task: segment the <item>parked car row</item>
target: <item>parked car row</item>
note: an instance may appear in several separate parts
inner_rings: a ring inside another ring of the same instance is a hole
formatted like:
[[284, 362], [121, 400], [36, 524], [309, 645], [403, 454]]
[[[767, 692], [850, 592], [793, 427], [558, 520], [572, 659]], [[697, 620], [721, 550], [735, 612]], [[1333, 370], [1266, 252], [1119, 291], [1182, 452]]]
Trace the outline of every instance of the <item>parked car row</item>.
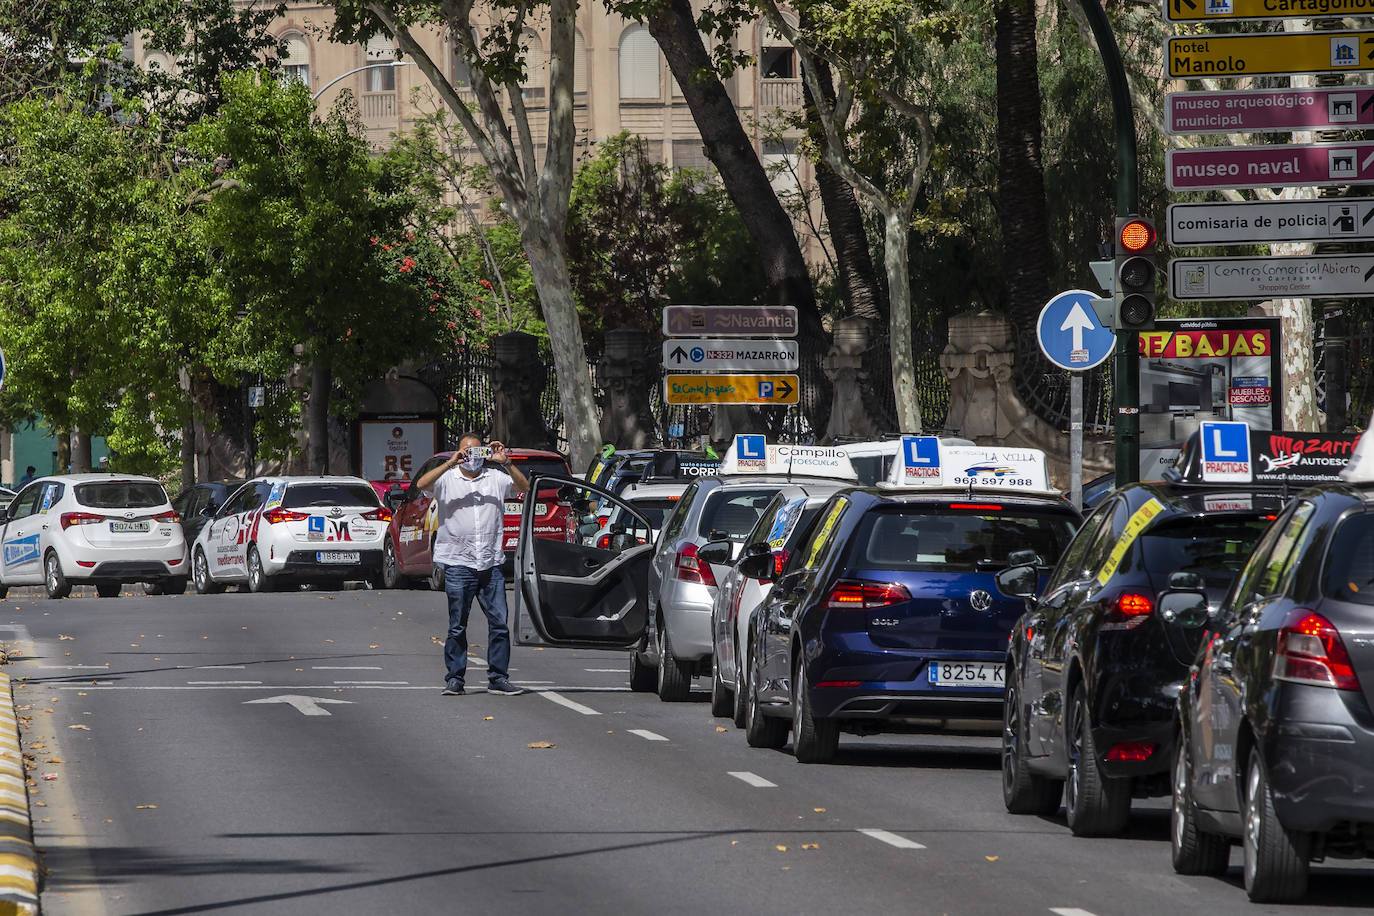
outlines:
[[[1012, 813], [1053, 814], [1063, 806], [1070, 831], [1081, 836], [1112, 835], [1126, 828], [1133, 797], [1172, 796], [1172, 861], [1181, 874], [1225, 872], [1233, 843], [1241, 846], [1243, 883], [1253, 901], [1289, 900], [1304, 893], [1310, 861], [1374, 856], [1374, 798], [1368, 763], [1374, 728], [1374, 447], [1351, 436], [1301, 436], [1247, 430], [1242, 423], [1205, 423], [1164, 480], [1109, 491], [1085, 522], [1049, 484], [1043, 455], [1030, 450], [980, 449], [925, 437], [904, 437], [884, 482], [862, 487], [843, 449], [807, 449], [738, 436], [717, 473], [690, 484], [662, 523], [592, 481], [550, 480], [610, 506], [634, 537], [600, 545], [518, 538], [514, 632], [521, 644], [630, 650], [630, 687], [684, 700], [695, 676], [710, 677], [712, 713], [733, 718], [752, 747], [790, 748], [800, 762], [833, 759], [842, 733], [862, 735], [995, 719], [1001, 722], [1003, 804]], [[711, 502], [733, 498], [734, 518], [718, 522]]]

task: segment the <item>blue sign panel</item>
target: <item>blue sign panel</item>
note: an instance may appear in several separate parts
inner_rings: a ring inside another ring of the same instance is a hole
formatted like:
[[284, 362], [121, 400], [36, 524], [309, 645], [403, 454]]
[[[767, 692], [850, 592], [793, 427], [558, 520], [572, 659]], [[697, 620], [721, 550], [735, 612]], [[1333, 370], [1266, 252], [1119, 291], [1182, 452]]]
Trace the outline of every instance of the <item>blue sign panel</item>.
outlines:
[[1218, 422], [1208, 421], [1200, 424], [1200, 438], [1203, 480], [1209, 482], [1227, 482], [1250, 483], [1252, 474], [1249, 428], [1244, 422]]
[[1096, 296], [1090, 292], [1082, 290], [1071, 290], [1055, 296], [1042, 309], [1037, 324], [1037, 337], [1041, 350], [1052, 363], [1068, 370], [1081, 371], [1093, 368], [1107, 359], [1114, 350], [1116, 338], [1112, 331], [1101, 324], [1091, 303]]
[[765, 435], [750, 434], [737, 436], [737, 458], [745, 460], [767, 460], [767, 447]]
[[313, 534], [323, 534], [325, 526], [325, 517], [312, 515], [308, 520], [308, 533]]
[[941, 474], [941, 464], [938, 438], [933, 436], [909, 436], [902, 439], [905, 472], [907, 477], [926, 477], [939, 478]]

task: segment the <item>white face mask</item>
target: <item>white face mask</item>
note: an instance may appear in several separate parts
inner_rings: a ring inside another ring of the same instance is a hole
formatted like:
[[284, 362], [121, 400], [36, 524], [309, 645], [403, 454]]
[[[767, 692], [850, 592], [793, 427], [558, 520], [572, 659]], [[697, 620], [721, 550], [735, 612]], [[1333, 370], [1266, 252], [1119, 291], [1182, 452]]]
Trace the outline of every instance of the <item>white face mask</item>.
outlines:
[[475, 473], [481, 471], [485, 463], [482, 457], [465, 459], [460, 466], [465, 470]]

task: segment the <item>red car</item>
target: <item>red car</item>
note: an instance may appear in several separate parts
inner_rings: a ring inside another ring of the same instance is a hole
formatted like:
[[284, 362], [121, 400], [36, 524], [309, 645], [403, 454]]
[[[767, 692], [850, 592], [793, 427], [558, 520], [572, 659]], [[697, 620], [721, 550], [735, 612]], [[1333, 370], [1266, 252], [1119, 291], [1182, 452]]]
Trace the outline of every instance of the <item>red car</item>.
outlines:
[[[386, 588], [400, 588], [412, 580], [427, 580], [436, 589], [441, 587], [434, 575], [432, 547], [437, 525], [437, 507], [432, 497], [415, 487], [412, 480], [404, 491], [393, 491], [388, 500], [393, 509], [393, 515], [383, 547], [382, 582]], [[534, 521], [534, 536], [562, 540], [572, 540], [576, 535], [575, 522], [568, 504], [559, 502], [556, 488], [537, 492], [537, 510]], [[508, 448], [509, 457], [527, 476], [533, 473], [571, 475], [566, 460], [557, 452]], [[524, 496], [515, 493], [505, 505], [503, 544], [508, 567], [516, 544]], [[454, 451], [444, 451], [431, 456], [414, 474], [415, 480], [454, 455]]]

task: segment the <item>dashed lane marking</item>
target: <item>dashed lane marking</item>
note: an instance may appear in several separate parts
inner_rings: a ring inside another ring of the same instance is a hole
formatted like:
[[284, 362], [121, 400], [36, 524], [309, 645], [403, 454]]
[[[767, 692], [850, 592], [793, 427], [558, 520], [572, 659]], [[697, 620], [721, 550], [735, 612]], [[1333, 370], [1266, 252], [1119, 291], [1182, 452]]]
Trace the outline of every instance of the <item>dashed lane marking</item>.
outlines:
[[1050, 908], [1050, 912], [1056, 914], [1056, 916], [1096, 916], [1092, 912], [1079, 908], [1068, 907], [1064, 908]]
[[623, 674], [628, 673], [628, 669], [594, 668], [586, 668], [585, 671], [589, 673], [618, 673]]
[[877, 828], [859, 828], [857, 832], [899, 849], [926, 849], [924, 845], [911, 840], [889, 831]]
[[336, 685], [406, 685], [410, 682], [402, 681], [364, 681], [338, 680], [333, 682]]
[[203, 670], [241, 670], [245, 668], [245, 665], [217, 665], [195, 666], [178, 665], [177, 668], [182, 669]]
[[729, 775], [755, 788], [777, 788], [776, 784], [756, 774], [746, 771], [729, 771]]
[[535, 692], [552, 702], [584, 715], [601, 715], [599, 711], [569, 699], [554, 691], [544, 688], [540, 688]]
[[651, 731], [643, 729], [629, 729], [627, 733], [635, 735], [650, 741], [667, 741], [670, 739]]
[[[173, 691], [218, 690], [352, 690], [439, 691], [443, 685], [394, 685], [374, 683], [364, 684], [343, 684], [335, 683], [308, 685], [294, 684], [258, 685], [225, 683], [188, 685], [141, 685], [119, 684], [109, 681], [84, 682], [44, 683], [45, 689], [65, 691]], [[629, 692], [629, 687], [596, 685], [554, 685], [548, 688], [536, 686], [531, 692], [545, 693], [552, 691], [587, 692], [592, 693]], [[561, 696], [553, 702], [570, 703], [574, 702]]]
[[188, 681], [187, 684], [191, 686], [219, 686], [242, 685], [261, 685], [262, 681], [250, 680], [242, 680], [240, 681]]
[[382, 670], [382, 666], [312, 666], [311, 670], [322, 671], [363, 671]]
[[109, 670], [109, 665], [39, 665], [39, 670]]

